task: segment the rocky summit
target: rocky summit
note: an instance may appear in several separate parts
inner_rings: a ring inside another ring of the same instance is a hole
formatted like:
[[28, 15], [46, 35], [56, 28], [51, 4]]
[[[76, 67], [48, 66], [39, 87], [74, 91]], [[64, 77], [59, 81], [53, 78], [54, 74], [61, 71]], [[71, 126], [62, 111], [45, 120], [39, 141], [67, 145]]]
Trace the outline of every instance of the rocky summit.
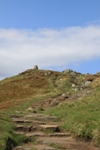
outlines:
[[100, 86], [100, 72], [93, 74], [82, 74], [78, 72], [74, 71], [70, 69], [66, 69], [61, 72], [50, 70], [40, 70], [36, 64], [33, 69], [29, 69], [14, 76], [0, 81], [0, 146], [1, 150], [66, 150], [99, 150], [100, 148]]

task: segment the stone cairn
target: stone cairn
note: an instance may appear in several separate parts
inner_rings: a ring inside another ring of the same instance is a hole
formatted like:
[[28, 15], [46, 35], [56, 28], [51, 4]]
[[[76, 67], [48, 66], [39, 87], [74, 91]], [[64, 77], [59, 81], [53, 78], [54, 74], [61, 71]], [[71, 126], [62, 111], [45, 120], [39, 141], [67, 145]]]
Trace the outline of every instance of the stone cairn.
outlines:
[[34, 68], [34, 70], [38, 70], [38, 65], [35, 65]]

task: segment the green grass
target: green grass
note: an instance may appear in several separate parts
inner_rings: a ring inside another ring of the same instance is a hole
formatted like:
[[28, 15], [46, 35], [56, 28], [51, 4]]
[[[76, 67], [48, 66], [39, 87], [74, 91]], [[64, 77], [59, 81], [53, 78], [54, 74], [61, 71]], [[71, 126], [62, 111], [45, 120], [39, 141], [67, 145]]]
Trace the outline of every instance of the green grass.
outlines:
[[[62, 123], [62, 128], [67, 131], [69, 131], [75, 135], [79, 137], [84, 138], [87, 140], [92, 140], [93, 144], [99, 146], [100, 146], [100, 97], [99, 99], [100, 95], [98, 88], [97, 90], [97, 98], [95, 95], [89, 96], [77, 101], [78, 102], [71, 102], [67, 104], [63, 104], [59, 106], [52, 108], [47, 109], [45, 112], [50, 114], [56, 116], [61, 119]], [[96, 97], [96, 101], [95, 99]]]
[[[3, 111], [0, 111], [0, 150], [8, 150], [12, 148], [12, 147], [17, 145], [21, 143], [25, 140], [25, 137], [21, 135], [15, 135], [13, 132], [14, 126], [9, 117], [8, 112], [7, 110], [4, 114]], [[12, 142], [12, 146], [11, 144]]]
[[[20, 113], [20, 115], [24, 115], [26, 114], [26, 111], [28, 107], [29, 107], [35, 102], [41, 101], [51, 96], [52, 96], [52, 94], [48, 94], [45, 96], [36, 96], [35, 98], [31, 99], [28, 101], [21, 103], [21, 105], [15, 106], [13, 106], [8, 109], [0, 110], [0, 150], [9, 150], [11, 148], [7, 146], [8, 145], [10, 146], [9, 142], [10, 144], [11, 142], [13, 147], [14, 146], [21, 144], [24, 140], [25, 142], [25, 137], [21, 135], [15, 135], [13, 132], [13, 131], [15, 127], [13, 123], [11, 122], [10, 115], [13, 114], [18, 114], [18, 110]], [[8, 147], [8, 149], [6, 148]], [[25, 111], [25, 114], [24, 113]]]
[[[13, 132], [14, 128], [15, 128], [13, 124], [10, 119], [10, 115], [12, 114], [16, 114], [17, 113], [16, 110], [21, 112], [22, 111], [24, 112], [27, 108], [28, 107], [34, 102], [39, 100], [41, 98], [35, 98], [33, 99], [28, 101], [21, 104], [22, 105], [10, 107], [9, 109], [4, 110], [0, 110], [0, 150], [8, 150], [10, 149], [10, 144], [11, 142], [13, 147], [14, 146], [18, 145], [24, 141], [25, 139], [25, 137], [21, 135], [15, 135]], [[8, 144], [9, 146], [7, 146]], [[6, 148], [8, 147], [8, 149]]]
[[25, 139], [25, 137], [21, 135], [15, 135], [13, 131], [15, 127], [14, 126], [10, 119], [10, 114], [14, 112], [14, 110], [10, 110], [10, 109], [5, 111], [1, 110], [0, 113], [0, 150], [8, 150], [12, 148], [14, 146], [18, 145], [24, 141]]
[[67, 150], [65, 147], [52, 143], [48, 145], [52, 147], [53, 147], [53, 148], [62, 150], [66, 149]]

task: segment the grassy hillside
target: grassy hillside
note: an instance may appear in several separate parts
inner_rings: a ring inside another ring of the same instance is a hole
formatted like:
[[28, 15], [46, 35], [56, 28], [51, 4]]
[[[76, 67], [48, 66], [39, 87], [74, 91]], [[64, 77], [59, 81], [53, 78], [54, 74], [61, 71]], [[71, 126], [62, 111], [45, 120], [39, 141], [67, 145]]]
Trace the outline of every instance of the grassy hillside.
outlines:
[[[23, 72], [18, 75], [0, 81], [0, 147], [2, 147], [2, 150], [7, 150], [6, 147], [7, 141], [12, 140], [12, 143], [16, 145], [25, 139], [21, 136], [18, 137], [13, 134], [13, 129], [14, 127], [10, 120], [10, 115], [19, 111], [25, 111], [29, 106], [33, 107], [37, 111], [41, 110], [40, 105], [45, 111], [41, 113], [48, 113], [56, 116], [60, 118], [62, 122], [62, 129], [69, 131], [76, 136], [87, 139], [87, 140], [91, 140], [94, 145], [100, 146], [100, 74], [92, 75], [87, 74], [83, 75], [79, 73], [73, 72], [59, 72], [48, 70], [38, 70], [30, 69]], [[65, 95], [65, 97], [62, 96]]]
[[7, 108], [12, 105], [16, 105], [31, 98], [32, 98], [37, 95], [41, 94], [43, 95], [52, 92], [53, 89], [54, 91], [54, 86], [50, 80], [51, 80], [56, 77], [60, 74], [59, 72], [55, 72], [51, 71], [51, 75], [46, 76], [46, 73], [50, 71], [45, 71], [35, 70], [29, 69], [31, 70], [28, 70], [19, 74], [19, 75], [8, 78], [0, 82], [0, 108]]
[[62, 91], [64, 91], [63, 92], [69, 88], [70, 88], [71, 82], [73, 82], [74, 78], [69, 75], [63, 74], [59, 72], [48, 70], [38, 70], [30, 69], [23, 72], [18, 75], [9, 78], [3, 79], [5, 80], [0, 81], [0, 109], [5, 108], [7, 108], [12, 105], [16, 105], [20, 104], [20, 103], [28, 100], [33, 98], [38, 95], [38, 96], [47, 95], [51, 93], [52, 94], [58, 92], [58, 93]]
[[66, 130], [71, 132], [71, 133], [77, 137], [85, 138], [87, 140], [92, 140], [92, 142], [95, 146], [96, 145], [100, 146], [100, 87], [97, 87], [92, 93], [87, 96], [83, 97], [79, 99], [75, 102], [72, 102], [64, 104], [62, 102], [62, 104], [52, 108], [48, 108], [45, 113], [50, 113], [48, 114], [54, 115], [60, 118], [62, 122], [62, 128]]

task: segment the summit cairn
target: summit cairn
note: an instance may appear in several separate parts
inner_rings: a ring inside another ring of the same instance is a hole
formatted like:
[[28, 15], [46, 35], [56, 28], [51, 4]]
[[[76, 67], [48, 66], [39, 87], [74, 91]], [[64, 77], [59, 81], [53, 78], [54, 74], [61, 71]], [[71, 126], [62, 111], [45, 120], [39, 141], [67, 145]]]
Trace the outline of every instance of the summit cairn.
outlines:
[[34, 68], [34, 70], [38, 70], [38, 65], [35, 65]]

